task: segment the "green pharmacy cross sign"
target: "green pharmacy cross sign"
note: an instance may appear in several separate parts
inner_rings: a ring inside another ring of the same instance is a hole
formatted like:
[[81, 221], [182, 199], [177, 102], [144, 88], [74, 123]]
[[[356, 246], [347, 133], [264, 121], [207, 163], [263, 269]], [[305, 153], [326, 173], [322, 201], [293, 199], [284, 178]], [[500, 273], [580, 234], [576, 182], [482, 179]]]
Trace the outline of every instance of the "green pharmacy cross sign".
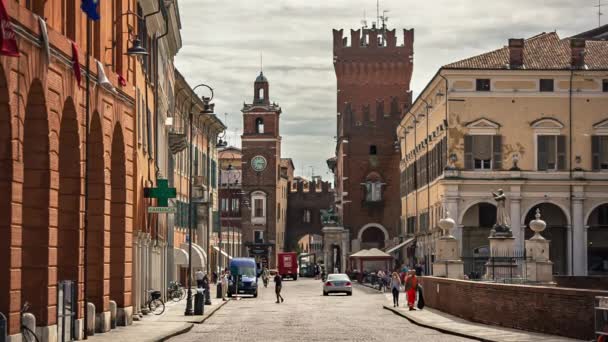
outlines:
[[157, 179], [157, 188], [144, 188], [144, 198], [157, 198], [157, 207], [168, 207], [168, 198], [176, 198], [176, 188], [172, 188], [168, 187], [168, 179]]

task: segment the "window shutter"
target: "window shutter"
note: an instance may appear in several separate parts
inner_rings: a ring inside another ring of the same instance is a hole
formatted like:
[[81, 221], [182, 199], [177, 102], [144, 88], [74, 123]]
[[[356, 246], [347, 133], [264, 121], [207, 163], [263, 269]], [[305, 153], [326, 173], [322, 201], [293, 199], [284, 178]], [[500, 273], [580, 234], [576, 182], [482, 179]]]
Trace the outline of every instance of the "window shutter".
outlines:
[[557, 169], [560, 170], [565, 170], [566, 168], [566, 136], [564, 135], [560, 135], [556, 137], [557, 141]]
[[473, 169], [474, 165], [473, 161], [472, 144], [473, 137], [470, 135], [465, 135], [464, 138], [464, 168], [468, 170], [469, 170]]
[[493, 169], [498, 170], [502, 169], [502, 136], [500, 135], [495, 135], [494, 134], [492, 143], [493, 153], [492, 157], [493, 161]]
[[600, 136], [596, 136], [594, 135], [590, 138], [592, 138], [592, 168], [595, 172], [596, 171], [600, 170], [600, 154], [601, 156], [600, 147]]
[[547, 136], [538, 136], [537, 139], [537, 154], [538, 162], [537, 169], [540, 170], [547, 170], [548, 166], [547, 153], [547, 142], [546, 140]]

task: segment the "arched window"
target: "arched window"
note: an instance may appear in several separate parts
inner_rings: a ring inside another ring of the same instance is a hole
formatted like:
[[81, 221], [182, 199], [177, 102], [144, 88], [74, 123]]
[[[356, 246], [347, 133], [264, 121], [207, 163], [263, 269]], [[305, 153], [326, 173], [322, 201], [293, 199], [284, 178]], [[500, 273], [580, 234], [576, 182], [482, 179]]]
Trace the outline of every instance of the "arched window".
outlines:
[[376, 155], [377, 153], [377, 149], [376, 145], [370, 145], [369, 152], [370, 155]]
[[261, 134], [265, 133], [264, 132], [264, 123], [262, 118], [257, 118], [255, 122], [255, 129], [256, 133]]
[[265, 98], [264, 88], [263, 87], [259, 87], [261, 88], [258, 88], [258, 96], [257, 96], [260, 101], [264, 100]]
[[266, 193], [260, 191], [256, 191], [251, 194], [252, 211], [252, 215], [251, 222], [254, 224], [266, 224], [266, 205], [267, 197]]
[[309, 209], [304, 209], [303, 220], [304, 223], [310, 223], [311, 221], [311, 210]]

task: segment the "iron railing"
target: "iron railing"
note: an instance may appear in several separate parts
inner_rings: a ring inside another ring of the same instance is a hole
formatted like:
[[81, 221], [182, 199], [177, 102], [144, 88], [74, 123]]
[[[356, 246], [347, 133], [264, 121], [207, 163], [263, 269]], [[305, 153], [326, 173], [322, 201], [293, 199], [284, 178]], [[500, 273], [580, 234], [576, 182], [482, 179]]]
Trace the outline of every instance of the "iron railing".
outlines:
[[463, 256], [462, 260], [464, 263], [464, 274], [469, 280], [482, 281], [488, 281], [504, 283], [528, 283], [526, 273], [526, 268], [527, 258], [525, 249], [519, 249], [517, 250], [493, 250], [486, 254], [479, 254]]

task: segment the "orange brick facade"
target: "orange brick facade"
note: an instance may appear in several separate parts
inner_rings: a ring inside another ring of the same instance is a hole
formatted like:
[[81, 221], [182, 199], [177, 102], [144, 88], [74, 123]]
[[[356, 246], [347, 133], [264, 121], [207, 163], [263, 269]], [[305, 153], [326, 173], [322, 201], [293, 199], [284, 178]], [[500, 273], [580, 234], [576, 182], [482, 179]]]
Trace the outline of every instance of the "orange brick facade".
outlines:
[[[122, 22], [127, 23], [127, 16], [114, 25], [117, 15], [133, 9], [134, 1], [101, 2], [102, 21], [94, 25], [92, 42], [103, 42], [93, 46], [93, 55], [102, 60], [108, 77], [114, 85], [118, 84], [116, 71], [121, 71], [129, 84], [113, 93], [93, 83], [91, 87], [88, 186], [88, 242], [84, 239], [85, 205], [85, 153], [86, 145], [85, 83], [77, 84], [70, 63], [72, 55], [69, 37], [77, 41], [80, 48], [80, 61], [84, 64], [85, 17], [79, 9], [80, 1], [31, 1], [30, 9], [14, 1], [7, 1], [7, 9], [16, 26], [20, 57], [0, 57], [0, 193], [0, 281], [0, 309], [9, 319], [8, 334], [13, 335], [20, 332], [20, 307], [28, 301], [40, 327], [51, 326], [57, 323], [57, 283], [65, 279], [77, 282], [78, 318], [84, 315], [84, 284], [88, 286], [88, 301], [94, 304], [98, 313], [108, 312], [110, 299], [120, 308], [131, 306], [133, 192], [134, 120], [133, 82], [135, 59], [123, 55], [126, 45], [125, 36], [112, 39], [116, 32], [122, 32]], [[39, 27], [34, 11], [47, 19], [52, 58], [48, 67], [44, 50], [39, 47]], [[92, 78], [96, 79], [95, 60], [91, 59]], [[88, 265], [84, 263], [85, 245], [88, 252]], [[116, 41], [114, 49], [106, 50], [112, 43]], [[85, 265], [88, 270], [88, 279], [84, 275]]]

